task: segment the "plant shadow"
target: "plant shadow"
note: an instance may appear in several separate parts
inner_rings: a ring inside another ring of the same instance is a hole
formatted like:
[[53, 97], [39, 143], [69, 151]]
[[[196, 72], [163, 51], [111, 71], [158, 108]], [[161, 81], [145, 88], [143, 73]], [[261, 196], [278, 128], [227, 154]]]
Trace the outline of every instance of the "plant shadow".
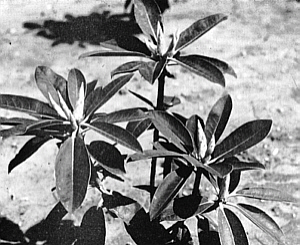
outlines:
[[130, 37], [141, 32], [140, 29], [132, 17], [132, 15], [127, 13], [117, 14], [113, 14], [109, 11], [104, 11], [101, 13], [92, 13], [86, 16], [80, 16], [76, 17], [69, 14], [65, 14], [65, 20], [61, 21], [52, 19], [45, 20], [42, 24], [35, 22], [24, 22], [23, 27], [31, 31], [35, 31], [37, 36], [52, 40], [52, 46], [56, 46], [60, 44], [69, 44], [71, 45], [78, 41], [80, 47], [85, 47], [85, 44], [100, 45], [100, 43], [110, 40], [126, 40]]

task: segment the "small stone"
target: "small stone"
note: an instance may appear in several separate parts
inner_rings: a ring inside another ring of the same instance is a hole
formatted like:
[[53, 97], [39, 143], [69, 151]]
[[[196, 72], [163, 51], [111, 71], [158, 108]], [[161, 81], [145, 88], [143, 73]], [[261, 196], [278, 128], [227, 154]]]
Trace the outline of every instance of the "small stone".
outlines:
[[272, 153], [274, 155], [272, 156], [276, 156], [279, 152], [279, 149], [277, 148], [275, 148]]

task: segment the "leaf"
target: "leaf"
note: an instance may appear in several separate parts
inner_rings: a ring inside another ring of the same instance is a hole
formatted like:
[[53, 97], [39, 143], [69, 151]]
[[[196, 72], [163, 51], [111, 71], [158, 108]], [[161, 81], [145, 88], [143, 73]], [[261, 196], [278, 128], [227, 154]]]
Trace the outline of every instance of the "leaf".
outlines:
[[40, 66], [36, 68], [35, 75], [36, 84], [46, 99], [51, 103], [49, 96], [49, 94], [51, 95], [54, 101], [58, 104], [59, 104], [59, 100], [58, 98], [57, 91], [59, 91], [66, 102], [68, 102], [67, 91], [67, 81], [62, 77], [49, 68], [45, 66]]
[[182, 32], [181, 32], [175, 49], [177, 52], [181, 50], [199, 38], [219, 23], [227, 19], [227, 16], [226, 16], [222, 14], [214, 14], [216, 15], [211, 15], [203, 19], [201, 19], [195, 22], [190, 26]]
[[[209, 113], [205, 126], [205, 133], [207, 140], [208, 144], [209, 143], [214, 135], [218, 132], [218, 139], [221, 130], [224, 130], [225, 126], [226, 126], [231, 109], [232, 101], [230, 95], [226, 94], [226, 95], [222, 96], [213, 106]], [[220, 126], [222, 128], [220, 131]]]
[[221, 245], [235, 245], [234, 236], [228, 220], [224, 212], [224, 209], [220, 207], [217, 212], [218, 224], [219, 237], [220, 239]]
[[228, 164], [218, 163], [212, 163], [214, 164], [209, 164], [208, 166], [213, 169], [218, 173], [218, 177], [224, 178], [222, 177], [224, 177], [230, 173], [232, 172], [233, 168], [232, 166]]
[[68, 76], [68, 97], [74, 111], [73, 114], [77, 114], [75, 112], [79, 110], [78, 114], [79, 113], [83, 114], [83, 109], [85, 96], [87, 88], [86, 82], [84, 77], [80, 70], [76, 69], [71, 69]]
[[86, 93], [85, 97], [87, 98], [89, 94], [93, 91], [94, 91], [95, 88], [98, 82], [98, 80], [93, 80], [92, 82], [88, 83], [87, 84]]
[[129, 122], [126, 127], [126, 130], [130, 132], [131, 134], [137, 138], [151, 126], [152, 122], [149, 118], [143, 120], [137, 121]]
[[0, 125], [5, 125], [14, 126], [24, 124], [28, 125], [34, 123], [38, 121], [35, 120], [26, 118], [22, 118], [14, 117], [12, 118], [0, 117]]
[[259, 162], [258, 161], [254, 161], [248, 162], [241, 161], [236, 157], [229, 157], [231, 158], [226, 158], [223, 162], [232, 166], [234, 170], [241, 170], [239, 171], [247, 170], [264, 169], [265, 169], [265, 166]]
[[173, 210], [176, 215], [183, 219], [186, 219], [193, 216], [196, 212], [201, 201], [202, 197], [199, 195], [189, 195], [187, 196], [186, 196], [174, 199], [173, 206]]
[[163, 105], [164, 103], [164, 108], [168, 109], [169, 108], [177, 105], [181, 103], [180, 99], [178, 97], [174, 96], [164, 96]]
[[221, 242], [222, 245], [232, 244], [237, 245], [249, 245], [246, 233], [241, 222], [237, 216], [230, 210], [224, 207], [224, 209], [219, 208], [218, 213], [218, 220], [219, 234]]
[[155, 107], [152, 102], [145, 97], [130, 90], [129, 91], [129, 92], [144, 102], [153, 108]]
[[80, 236], [78, 236], [78, 239], [76, 243], [78, 245], [92, 245], [96, 244], [103, 245], [105, 244], [106, 231], [104, 214], [102, 208], [94, 206], [93, 205], [84, 215], [81, 223], [80, 230]]
[[103, 206], [107, 208], [108, 209], [113, 209], [122, 206], [130, 205], [131, 204], [136, 203], [136, 201], [128, 197], [124, 196], [121, 194], [115, 191], [113, 191], [111, 195], [109, 194], [104, 193], [102, 194], [103, 202]]
[[178, 119], [164, 111], [150, 111], [149, 113], [149, 117], [152, 121], [154, 125], [169, 141], [173, 143], [179, 148], [185, 152], [186, 152], [187, 149], [190, 153], [191, 152], [193, 151], [193, 142], [190, 134], [186, 127], [181, 123]]
[[271, 120], [256, 120], [248, 122], [241, 126], [224, 139], [220, 144], [216, 145], [215, 149], [212, 155], [212, 158], [226, 158], [230, 157], [247, 149], [255, 145], [264, 139], [268, 134], [271, 128], [272, 122]]
[[121, 65], [115, 69], [111, 72], [111, 77], [112, 77], [119, 74], [128, 73], [133, 72], [138, 70], [140, 65], [141, 65], [142, 62], [140, 61], [131, 61], [133, 62], [128, 62]]
[[122, 122], [135, 121], [139, 120], [144, 119], [147, 117], [144, 111], [148, 110], [145, 108], [140, 108], [142, 107], [138, 108], [133, 108], [125, 109], [117, 111], [104, 115], [102, 115], [98, 118], [96, 117], [95, 119], [93, 116], [92, 122], [99, 121], [110, 123], [117, 123]]
[[83, 124], [86, 126], [106, 137], [128, 148], [134, 150], [132, 151], [142, 152], [142, 148], [138, 141], [137, 140], [132, 134], [120, 127], [115, 125], [103, 122], [93, 122], [90, 124]]
[[69, 213], [73, 213], [81, 204], [85, 197], [90, 177], [91, 170], [89, 157], [83, 140], [80, 135], [76, 135], [75, 131], [61, 146], [57, 155], [55, 163], [55, 170], [56, 186], [58, 195], [60, 200]]
[[163, 181], [158, 187], [154, 195], [151, 203], [149, 212], [150, 216], [150, 220], [153, 220], [157, 218], [160, 214], [167, 206], [178, 193], [182, 187], [185, 183], [187, 179], [191, 174], [193, 168], [189, 167], [181, 167], [167, 175], [165, 179]]
[[195, 114], [196, 115], [192, 115], [186, 122], [186, 127], [189, 131], [192, 136], [194, 144], [194, 150], [196, 154], [197, 149], [199, 149], [199, 145], [196, 145], [196, 143], [200, 143], [198, 141], [198, 122], [199, 120], [202, 126], [204, 125], [204, 124], [202, 120], [199, 116]]
[[180, 56], [175, 58], [177, 59], [171, 59], [180, 65], [188, 69], [198, 75], [201, 76], [214, 83], [216, 83], [224, 87], [225, 87], [225, 79], [222, 73], [217, 67], [212, 64], [211, 63], [199, 58], [197, 55], [190, 55], [186, 56]]
[[98, 51], [94, 51], [85, 53], [79, 56], [79, 60], [80, 59], [88, 57], [125, 57], [123, 56], [130, 57], [149, 57], [143, 53], [142, 53], [135, 51], [125, 51], [105, 50], [100, 50]]
[[14, 158], [14, 159], [10, 161], [8, 168], [8, 173], [9, 173], [16, 167], [27, 159], [32, 155], [45, 143], [52, 138], [48, 136], [45, 137], [35, 137], [26, 142], [25, 144], [17, 154]]
[[87, 111], [91, 111], [95, 109], [97, 105], [98, 100], [102, 95], [103, 97], [103, 89], [100, 85], [100, 87], [98, 87], [94, 90], [90, 92], [90, 94], [86, 96], [84, 107], [84, 114], [87, 115]]
[[233, 69], [233, 68], [223, 61], [219, 60], [215, 58], [204, 56], [198, 55], [199, 57], [200, 58], [209, 62], [218, 68], [221, 72], [225, 74], [225, 73], [231, 75], [236, 78], [238, 77]]
[[121, 174], [125, 173], [124, 163], [124, 159], [123, 157], [117, 148], [110, 144], [103, 141], [93, 141], [87, 147], [90, 154], [100, 165], [102, 167], [108, 171], [114, 174]]
[[277, 190], [272, 188], [262, 187], [248, 187], [250, 188], [245, 188], [236, 192], [236, 195], [239, 195], [245, 197], [263, 200], [275, 201], [284, 202], [292, 202], [296, 203], [298, 200], [288, 193], [286, 192], [282, 192], [279, 190]]
[[141, 0], [134, 0], [134, 11], [135, 19], [144, 34], [151, 38], [151, 37], [157, 40], [157, 33], [158, 25], [162, 25], [162, 19], [160, 10], [155, 1]]
[[111, 82], [102, 89], [97, 89], [92, 92], [87, 98], [88, 102], [87, 105], [84, 110], [88, 118], [91, 115], [104, 104], [127, 83], [128, 83], [133, 76], [133, 74], [129, 74], [129, 75], [120, 76]]
[[63, 127], [70, 124], [69, 122], [60, 120], [50, 119], [51, 120], [46, 120], [38, 121], [35, 123], [31, 124], [26, 127], [26, 134], [31, 134], [32, 131], [41, 130], [42, 130], [46, 129], [50, 127], [57, 126], [62, 129], [63, 129]]
[[136, 153], [129, 156], [128, 161], [135, 161], [149, 159], [159, 157], [182, 157], [182, 154], [180, 153], [170, 151], [166, 150], [146, 150], [140, 153]]
[[168, 59], [162, 58], [164, 59], [158, 60], [160, 61], [156, 63], [153, 71], [151, 83], [152, 85], [155, 81], [155, 80], [159, 78], [163, 72], [167, 64]]
[[241, 171], [237, 170], [233, 170], [230, 174], [230, 179], [229, 190], [228, 188], [229, 193], [232, 193], [237, 187], [240, 181], [241, 173]]
[[53, 109], [47, 104], [41, 101], [27, 97], [14, 95], [6, 94], [0, 94], [0, 108], [17, 111], [21, 112], [26, 113], [35, 117], [42, 118], [59, 118], [59, 117], [55, 110]]
[[[179, 221], [184, 220], [186, 219], [182, 218], [176, 214], [175, 215], [174, 208], [174, 201], [178, 199], [176, 199], [168, 205], [162, 212], [159, 217], [159, 221]], [[193, 215], [194, 216], [200, 215], [206, 211], [211, 207], [215, 204], [214, 203], [213, 201], [209, 201], [205, 198], [202, 198], [201, 202], [197, 208]], [[181, 210], [181, 211], [185, 212], [185, 210]]]
[[139, 72], [142, 77], [151, 84], [153, 84], [155, 79], [153, 79], [154, 77], [154, 72], [159, 62], [151, 61], [149, 62], [142, 62], [138, 69]]
[[282, 231], [280, 228], [272, 218], [264, 212], [256, 207], [246, 204], [239, 203], [236, 205], [230, 204], [230, 206], [235, 207], [239, 211], [254, 224], [263, 231], [268, 234], [275, 239], [280, 243], [282, 242], [284, 236]]

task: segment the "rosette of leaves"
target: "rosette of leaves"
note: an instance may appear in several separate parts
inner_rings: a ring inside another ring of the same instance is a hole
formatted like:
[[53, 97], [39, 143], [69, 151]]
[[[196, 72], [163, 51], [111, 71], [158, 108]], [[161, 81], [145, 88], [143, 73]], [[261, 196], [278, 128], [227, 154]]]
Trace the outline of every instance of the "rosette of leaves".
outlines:
[[214, 83], [225, 86], [225, 80], [223, 74], [226, 73], [237, 77], [234, 71], [229, 65], [222, 61], [214, 58], [200, 55], [182, 55], [181, 51], [199, 38], [219, 23], [227, 19], [227, 16], [220, 14], [216, 14], [206, 17], [195, 22], [190, 26], [179, 34], [173, 34], [170, 44], [168, 44], [164, 34], [164, 29], [161, 12], [155, 1], [141, 0], [134, 0], [134, 10], [135, 18], [145, 37], [142, 41], [136, 38], [132, 38], [132, 40], [121, 40], [108, 44], [102, 45], [113, 50], [106, 50], [96, 51], [84, 54], [80, 57], [111, 56], [134, 56], [149, 59], [146, 61], [134, 61], [123, 64], [111, 72], [112, 76], [119, 74], [138, 71], [146, 80], [152, 84], [163, 74], [163, 76], [170, 75], [166, 70], [166, 66], [170, 64], [178, 64], [203, 77]]
[[29, 117], [0, 118], [0, 124], [11, 128], [0, 130], [0, 136], [4, 138], [11, 136], [33, 136], [30, 140], [24, 145], [15, 157], [9, 164], [8, 168], [9, 172], [36, 152], [43, 144], [52, 139], [58, 139], [59, 150], [55, 162], [56, 189], [60, 200], [68, 212], [72, 212], [80, 206], [85, 196], [91, 173], [91, 157], [96, 161], [98, 166], [114, 174], [125, 173], [124, 158], [115, 146], [103, 141], [93, 141], [87, 146], [84, 141], [85, 133], [91, 130], [109, 139], [134, 151], [141, 152], [142, 148], [134, 136], [129, 132], [113, 123], [140, 119], [145, 116], [141, 108], [136, 108], [121, 110], [106, 114], [95, 112], [102, 106], [121, 88], [130, 81], [132, 75], [121, 76], [111, 82], [104, 87], [96, 87], [97, 80], [87, 84], [82, 73], [76, 69], [69, 71], [68, 81], [47, 67], [39, 66], [35, 72], [36, 84], [49, 103], [45, 103], [39, 100], [27, 97], [9, 94], [0, 94], [0, 108], [11, 110], [27, 114]]
[[[272, 120], [257, 120], [248, 122], [236, 129], [218, 144], [220, 138], [227, 124], [232, 108], [232, 101], [230, 95], [224, 95], [214, 105], [209, 113], [205, 125], [199, 116], [194, 115], [187, 119], [172, 115], [164, 111], [155, 111], [149, 112], [149, 117], [155, 126], [163, 135], [160, 141], [154, 143], [156, 150], [146, 150], [142, 153], [137, 153], [130, 156], [129, 161], [133, 161], [155, 157], [171, 157], [177, 168], [167, 175], [156, 189], [150, 207], [149, 215], [152, 221], [181, 221], [193, 216], [201, 216], [216, 209], [218, 218], [217, 225], [221, 244], [248, 244], [247, 236], [239, 219], [230, 209], [237, 210], [261, 229], [281, 243], [283, 233], [273, 219], [257, 207], [247, 204], [230, 202], [232, 197], [239, 196], [267, 200], [287, 202], [295, 202], [294, 198], [290, 195], [271, 188], [260, 187], [246, 188], [234, 192], [239, 183], [242, 171], [257, 169], [264, 169], [264, 165], [255, 160], [244, 160], [238, 154], [257, 144], [267, 136], [271, 128]], [[200, 185], [202, 175], [210, 182], [216, 192], [214, 200], [202, 195]], [[179, 192], [190, 177], [195, 173], [194, 186], [191, 194], [182, 197], [178, 197]]]

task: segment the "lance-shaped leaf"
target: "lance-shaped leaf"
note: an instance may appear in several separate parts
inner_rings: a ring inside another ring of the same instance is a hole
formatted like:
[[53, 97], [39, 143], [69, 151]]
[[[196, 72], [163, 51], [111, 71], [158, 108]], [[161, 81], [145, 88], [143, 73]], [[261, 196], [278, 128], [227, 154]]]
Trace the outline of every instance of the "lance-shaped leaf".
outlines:
[[80, 55], [79, 59], [89, 57], [117, 57], [121, 56], [130, 57], [147, 57], [145, 58], [149, 57], [143, 53], [142, 53], [135, 51], [129, 51], [123, 50], [125, 51], [106, 50], [101, 50], [97, 51], [94, 51], [85, 53], [81, 55]]
[[[187, 206], [183, 206], [182, 209], [179, 210], [181, 213], [184, 212], [186, 216], [186, 214], [192, 214], [189, 216], [194, 216], [203, 214], [206, 211], [211, 207], [215, 204], [214, 203], [213, 201], [209, 201], [205, 198], [202, 198], [201, 201], [194, 211], [194, 209], [191, 209], [191, 205], [193, 208], [193, 204], [188, 203], [189, 210], [185, 210]], [[177, 199], [175, 199], [165, 208], [159, 216], [159, 221], [179, 221], [187, 219], [185, 218], [184, 218], [175, 213], [175, 208], [174, 204]], [[181, 203], [184, 205], [185, 203], [186, 202]], [[180, 206], [177, 206], [177, 208], [180, 208]]]
[[230, 206], [232, 206], [236, 208], [247, 218], [254, 224], [263, 231], [268, 234], [275, 239], [280, 243], [282, 243], [284, 235], [282, 231], [275, 221], [268, 215], [263, 211], [256, 207], [246, 204], [239, 203], [236, 205], [230, 204]]
[[138, 98], [142, 101], [149, 105], [150, 107], [155, 108], [155, 107], [151, 101], [145, 97], [130, 90], [129, 91], [129, 92]]
[[29, 125], [29, 124], [37, 122], [38, 121], [31, 119], [27, 118], [11, 117], [13, 118], [0, 117], [0, 125], [4, 125], [13, 126], [17, 125], [24, 124], [24, 123]]
[[241, 171], [237, 170], [233, 170], [230, 174], [230, 182], [228, 190], [229, 193], [232, 193], [237, 187], [240, 181], [241, 173]]
[[53, 109], [47, 104], [41, 101], [27, 97], [7, 94], [0, 94], [0, 108], [26, 113], [35, 117], [44, 118], [59, 118], [59, 116], [55, 110]]
[[137, 140], [132, 134], [120, 127], [115, 125], [103, 122], [93, 122], [90, 124], [84, 124], [84, 126], [86, 126], [106, 137], [128, 148], [138, 152], [142, 152], [142, 148], [138, 141]]
[[258, 161], [254, 161], [248, 162], [239, 160], [237, 157], [229, 157], [231, 158], [227, 158], [222, 162], [228, 164], [232, 166], [234, 170], [241, 170], [239, 171], [247, 170], [264, 169], [265, 169], [265, 166], [259, 162]]
[[91, 156], [99, 163], [101, 167], [114, 174], [121, 174], [125, 173], [124, 163], [124, 159], [123, 157], [117, 148], [110, 144], [103, 141], [94, 141], [88, 146], [88, 150]]
[[146, 119], [137, 121], [129, 122], [126, 127], [126, 130], [130, 132], [131, 134], [137, 138], [151, 126], [152, 122], [149, 118]]
[[94, 90], [90, 92], [87, 96], [85, 100], [84, 107], [84, 113], [86, 116], [87, 112], [88, 111], [92, 111], [97, 105], [97, 101], [103, 94], [102, 90], [103, 90], [102, 86], [98, 87]]
[[93, 206], [84, 214], [80, 227], [80, 234], [76, 243], [76, 244], [81, 245], [92, 245], [96, 244], [103, 245], [105, 244], [106, 231], [105, 220], [104, 214], [102, 208], [94, 206]]
[[232, 170], [231, 166], [227, 167], [227, 166], [219, 168], [221, 167], [213, 165], [212, 164], [212, 168], [210, 165], [203, 164], [202, 162], [191, 156], [186, 154], [182, 154], [182, 157], [192, 165], [196, 166], [194, 167], [199, 167], [204, 169], [208, 171], [210, 173], [221, 178], [223, 177]]
[[230, 95], [227, 94], [219, 99], [214, 105], [210, 111], [205, 125], [205, 133], [207, 140], [208, 144], [217, 131], [218, 133], [218, 139], [219, 137], [219, 131], [224, 130], [224, 129], [226, 125], [230, 114], [232, 102]]
[[133, 75], [134, 74], [131, 74], [127, 75], [121, 76], [117, 78], [104, 87], [103, 89], [99, 88], [93, 91], [87, 98], [88, 104], [87, 102], [87, 107], [85, 107], [85, 111], [88, 118], [91, 115], [104, 104], [127, 83], [129, 82]]
[[193, 151], [193, 142], [190, 134], [186, 127], [181, 123], [178, 119], [164, 111], [152, 111], [150, 112], [149, 113], [149, 117], [152, 121], [155, 126], [169, 141], [173, 143], [184, 152], [188, 151], [191, 152]]
[[233, 212], [226, 208], [222, 206], [223, 207], [218, 209], [218, 224], [219, 234], [220, 240], [222, 245], [246, 245], [248, 244], [248, 240], [244, 229], [240, 221], [236, 215]]
[[89, 94], [93, 91], [94, 91], [95, 88], [98, 82], [98, 80], [94, 80], [91, 82], [87, 83], [86, 92], [86, 93], [85, 97], [87, 98]]
[[140, 61], [131, 61], [133, 62], [128, 62], [121, 65], [115, 69], [111, 72], [111, 77], [112, 77], [116, 75], [126, 73], [130, 73], [138, 70], [140, 65], [143, 63]]
[[66, 125], [70, 125], [70, 123], [66, 121], [51, 119], [49, 120], [45, 120], [39, 121], [35, 123], [31, 124], [26, 127], [26, 133], [29, 134], [33, 131], [38, 130], [43, 130], [43, 129], [56, 126], [63, 127]]
[[199, 148], [198, 125], [199, 125], [198, 122], [199, 121], [201, 125], [201, 128], [204, 125], [202, 119], [197, 115], [192, 115], [186, 122], [186, 127], [189, 131], [192, 137], [194, 144], [194, 149], [195, 153], [198, 153]]
[[227, 19], [227, 16], [226, 16], [222, 14], [215, 14], [199, 20], [195, 22], [181, 33], [178, 40], [175, 50], [178, 51], [184, 48], [196, 40], [203, 35], [208, 31], [219, 23]]
[[58, 195], [60, 200], [68, 212], [72, 213], [80, 206], [83, 201], [85, 197], [90, 176], [90, 162], [86, 147], [83, 140], [80, 135], [76, 135], [75, 131], [61, 146], [55, 161], [55, 168], [56, 186]]
[[36, 68], [35, 75], [36, 84], [44, 96], [51, 103], [49, 98], [49, 94], [51, 95], [54, 101], [59, 105], [59, 101], [58, 96], [56, 91], [59, 91], [66, 102], [68, 102], [67, 91], [67, 81], [62, 77], [49, 68], [45, 66], [40, 66]]
[[286, 192], [281, 192], [280, 190], [272, 189], [274, 188], [260, 187], [253, 187], [249, 188], [245, 188], [236, 192], [236, 194], [245, 197], [257, 199], [274, 201], [285, 202], [297, 202], [297, 199], [293, 197], [293, 196]]
[[160, 214], [167, 206], [173, 199], [178, 193], [182, 187], [185, 183], [187, 179], [191, 174], [193, 168], [189, 167], [185, 167], [183, 166], [167, 175], [165, 179], [163, 181], [158, 187], [155, 193], [151, 203], [149, 212], [150, 216], [150, 220], [153, 220], [157, 218]]
[[10, 129], [4, 129], [0, 131], [0, 137], [3, 139], [13, 136], [20, 135], [22, 135], [26, 133], [26, 128], [32, 123], [26, 122], [28, 123], [19, 124], [9, 128]]
[[175, 58], [177, 59], [171, 59], [180, 65], [188, 69], [198, 75], [203, 77], [212, 82], [220, 85], [224, 87], [225, 87], [225, 80], [224, 76], [220, 70], [215, 66], [211, 63], [199, 58], [197, 55], [190, 55], [186, 56], [180, 56]]
[[155, 77], [154, 74], [157, 66], [159, 69], [159, 62], [152, 61], [148, 62], [142, 62], [138, 69], [139, 72], [142, 77], [151, 84], [153, 84], [155, 80], [154, 77]]
[[146, 108], [140, 108], [142, 107], [138, 108], [133, 108], [125, 109], [117, 111], [104, 115], [100, 115], [100, 117], [97, 117], [97, 114], [94, 114], [94, 116], [92, 120], [92, 122], [99, 121], [110, 123], [114, 123], [125, 122], [135, 121], [139, 120], [146, 119], [147, 115], [143, 112], [147, 110]]
[[160, 10], [158, 6], [155, 1], [141, 0], [134, 0], [134, 13], [136, 21], [143, 32], [146, 35], [151, 38], [151, 37], [157, 40], [157, 33], [158, 25], [162, 25], [162, 19]]
[[25, 144], [17, 154], [14, 158], [14, 159], [10, 161], [8, 168], [8, 173], [9, 173], [16, 167], [27, 159], [32, 155], [45, 143], [52, 138], [48, 136], [45, 137], [35, 137], [26, 142]]
[[164, 70], [165, 66], [166, 68], [167, 63], [167, 59], [164, 58], [162, 59], [158, 62], [155, 65], [152, 76], [151, 84], [152, 84], [156, 81], [155, 80], [159, 78]]
[[263, 140], [268, 134], [271, 128], [272, 122], [271, 120], [254, 120], [256, 121], [251, 121], [241, 126], [224, 139], [221, 143], [216, 146], [214, 151], [212, 155], [213, 158], [227, 158], [235, 155], [236, 154], [248, 149], [249, 148]]
[[209, 62], [218, 68], [222, 73], [231, 75], [236, 78], [237, 78], [237, 76], [235, 72], [231, 66], [230, 66], [226, 63], [225, 62], [215, 58], [204, 56], [198, 55], [198, 57]]
[[214, 170], [218, 173], [218, 177], [224, 178], [227, 175], [232, 172], [233, 168], [232, 166], [228, 164], [218, 163], [214, 163], [207, 166], [211, 167], [210, 168]]
[[84, 101], [87, 88], [86, 82], [84, 77], [82, 73], [77, 69], [73, 69], [69, 72], [68, 79], [68, 92], [69, 100], [72, 106], [73, 110], [73, 115], [74, 113], [75, 118], [82, 117], [83, 113]]
[[140, 153], [136, 153], [129, 156], [129, 160], [127, 161], [134, 161], [143, 160], [160, 157], [182, 157], [182, 154], [180, 153], [164, 150], [146, 150]]

